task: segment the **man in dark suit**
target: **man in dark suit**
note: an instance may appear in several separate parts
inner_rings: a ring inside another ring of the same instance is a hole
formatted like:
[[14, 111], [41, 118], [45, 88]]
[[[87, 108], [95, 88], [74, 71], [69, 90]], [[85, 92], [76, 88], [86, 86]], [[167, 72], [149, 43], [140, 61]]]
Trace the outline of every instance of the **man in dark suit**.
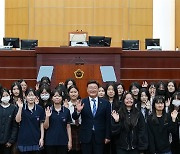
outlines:
[[89, 96], [89, 97], [85, 98], [80, 102], [76, 105], [76, 109], [72, 116], [74, 120], [78, 119], [80, 115], [82, 120], [81, 124], [80, 133], [80, 140], [83, 154], [103, 154], [104, 146], [105, 143], [106, 145], [109, 141], [110, 143], [111, 125], [111, 114], [110, 103], [107, 101], [98, 97], [98, 91], [99, 85], [97, 81], [93, 80], [87, 83], [87, 92]]

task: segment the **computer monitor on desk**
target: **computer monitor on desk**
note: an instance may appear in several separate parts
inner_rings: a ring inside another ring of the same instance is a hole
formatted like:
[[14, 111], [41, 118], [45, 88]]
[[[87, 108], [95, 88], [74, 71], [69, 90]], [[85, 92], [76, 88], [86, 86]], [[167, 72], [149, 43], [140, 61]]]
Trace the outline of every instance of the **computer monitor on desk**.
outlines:
[[160, 43], [160, 39], [146, 38], [145, 41], [145, 49], [150, 50], [161, 50]]
[[89, 44], [88, 42], [89, 46], [98, 47], [104, 47], [105, 36], [89, 36]]
[[5, 37], [3, 39], [3, 44], [5, 47], [14, 48], [19, 48], [19, 38], [15, 38]]
[[35, 47], [38, 46], [38, 40], [21, 40], [21, 50], [35, 50]]
[[122, 40], [122, 50], [139, 50], [139, 40]]

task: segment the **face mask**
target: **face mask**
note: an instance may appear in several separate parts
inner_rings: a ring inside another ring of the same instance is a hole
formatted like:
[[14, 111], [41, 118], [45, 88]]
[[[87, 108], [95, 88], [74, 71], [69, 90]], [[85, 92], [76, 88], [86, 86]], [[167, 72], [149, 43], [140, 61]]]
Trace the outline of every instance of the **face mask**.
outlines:
[[5, 96], [7, 97], [2, 97], [1, 100], [3, 103], [8, 104], [10, 100], [10, 96]]
[[40, 95], [41, 99], [45, 101], [49, 99], [50, 95], [49, 93], [47, 94], [42, 94]]
[[173, 100], [172, 103], [174, 106], [179, 107], [180, 105], [180, 100]]

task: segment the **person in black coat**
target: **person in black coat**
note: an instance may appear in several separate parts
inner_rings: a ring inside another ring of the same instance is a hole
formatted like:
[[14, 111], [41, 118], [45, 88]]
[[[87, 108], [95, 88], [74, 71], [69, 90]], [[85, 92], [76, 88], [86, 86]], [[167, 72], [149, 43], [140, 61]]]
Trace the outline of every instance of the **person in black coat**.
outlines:
[[6, 89], [2, 89], [2, 92], [0, 98], [1, 102], [0, 100], [0, 133], [0, 154], [11, 154], [12, 147], [15, 142], [16, 142], [18, 129], [18, 125], [15, 120], [15, 118], [17, 111], [17, 107], [9, 102], [10, 102], [10, 94], [8, 90]]
[[116, 148], [117, 154], [137, 154], [141, 153], [145, 150], [147, 150], [148, 144], [148, 137], [146, 131], [145, 125], [145, 121], [141, 112], [136, 108], [135, 107], [133, 95], [131, 92], [128, 92], [124, 94], [123, 98], [123, 102], [121, 107], [119, 111], [117, 112], [114, 110], [112, 113], [112, 117], [114, 118], [114, 122], [112, 128], [113, 129], [113, 133], [116, 134], [116, 139], [115, 144], [116, 142]]
[[171, 152], [169, 138], [170, 133], [175, 134], [177, 133], [177, 125], [176, 120], [178, 112], [175, 109], [171, 114], [171, 116], [166, 113], [165, 110], [165, 97], [160, 95], [158, 95], [154, 98], [152, 106], [152, 114], [149, 116], [147, 121], [148, 125], [149, 144], [149, 150], [150, 154], [171, 154]]
[[177, 126], [178, 132], [176, 134], [172, 134], [172, 138], [171, 147], [172, 154], [179, 154], [180, 150], [180, 92], [175, 92], [172, 97], [170, 105], [170, 113], [174, 111], [175, 109], [178, 113], [178, 115], [176, 119], [178, 124]]

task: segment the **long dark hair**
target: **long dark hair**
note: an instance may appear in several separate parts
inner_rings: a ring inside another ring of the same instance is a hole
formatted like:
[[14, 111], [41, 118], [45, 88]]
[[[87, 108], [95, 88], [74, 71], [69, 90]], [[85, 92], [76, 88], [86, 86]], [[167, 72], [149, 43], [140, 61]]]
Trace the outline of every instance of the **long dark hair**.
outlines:
[[[166, 89], [167, 87], [166, 96], [166, 101], [168, 98], [172, 98], [173, 94], [177, 91], [177, 85], [175, 81], [171, 80], [169, 80], [166, 85], [167, 86]], [[169, 92], [168, 87], [169, 82], [170, 83], [173, 83], [175, 90], [173, 92]]]
[[[52, 89], [51, 95], [51, 99], [52, 99], [56, 92], [62, 97], [61, 105], [63, 105], [64, 97], [63, 91], [59, 89], [54, 89], [53, 91]], [[53, 104], [54, 104], [53, 100], [52, 103]]]
[[[2, 88], [0, 92], [0, 100], [2, 97], [4, 92], [7, 92], [10, 96], [10, 93], [8, 89], [4, 88]], [[0, 101], [1, 103], [1, 99]]]
[[125, 92], [125, 87], [123, 83], [121, 82], [117, 83], [116, 84], [117, 89], [118, 91], [118, 86], [121, 85], [123, 89], [123, 92], [121, 96], [118, 94], [118, 97], [120, 101], [121, 101]]
[[141, 88], [138, 94], [138, 101], [141, 102], [141, 94], [144, 92], [148, 98], [148, 100], [150, 100], [150, 96], [149, 92], [147, 88]]
[[[73, 87], [74, 88], [78, 91], [78, 95], [77, 99], [81, 99], [78, 87], [75, 85], [71, 85], [68, 89], [68, 96], [70, 91]], [[69, 99], [70, 101], [70, 97], [69, 95]]]
[[19, 82], [14, 82], [13, 84], [12, 82], [11, 89], [11, 98], [10, 102], [14, 104], [16, 104], [16, 103], [14, 99], [14, 95], [15, 96], [13, 92], [13, 88], [16, 86], [17, 86], [19, 91], [19, 95], [17, 97], [21, 99], [21, 101], [23, 101], [24, 103], [23, 96], [22, 88]]
[[113, 107], [117, 112], [119, 110], [120, 106], [120, 104], [118, 96], [118, 92], [116, 84], [113, 82], [109, 82], [106, 84], [105, 91], [105, 97], [108, 101], [109, 99], [109, 95], [108, 97], [107, 91], [110, 86], [112, 86], [115, 94], [113, 99], [113, 103], [114, 107]]
[[50, 94], [51, 97], [51, 94], [51, 89], [49, 85], [45, 83], [43, 84], [42, 84], [38, 92], [40, 93], [38, 94], [39, 100], [39, 105], [44, 108], [50, 107], [52, 105], [51, 100], [51, 98], [50, 96], [49, 99], [45, 101], [41, 99], [41, 96], [40, 96], [43, 91], [44, 90], [48, 91], [46, 92]]
[[[120, 117], [120, 122], [121, 120], [126, 130], [128, 130], [128, 131], [133, 129], [137, 124], [139, 116], [139, 112], [136, 108], [134, 102], [134, 97], [132, 93], [130, 92], [126, 92], [124, 95], [122, 101], [123, 99], [123, 103], [122, 103], [121, 107], [118, 112]], [[129, 116], [127, 109], [127, 108], [124, 102], [125, 99], [128, 94], [130, 94], [131, 95], [133, 99], [133, 103], [132, 107], [130, 111], [130, 119]]]
[[[173, 112], [174, 108], [174, 105], [172, 104], [173, 100], [180, 100], [180, 92], [178, 91], [176, 91], [173, 95], [171, 100], [170, 103], [170, 113]], [[180, 105], [179, 108], [178, 112], [180, 112]], [[180, 120], [180, 119], [179, 118], [179, 120]]]
[[72, 81], [73, 85], [77, 86], [76, 85], [76, 81], [72, 78], [68, 78], [68, 80], [67, 78], [64, 84], [67, 90], [68, 90], [67, 86], [69, 81]]
[[155, 124], [159, 124], [158, 117], [157, 119], [155, 104], [158, 103], [163, 103], [164, 104], [164, 108], [162, 112], [162, 116], [164, 120], [164, 123], [166, 123], [168, 119], [168, 117], [165, 110], [165, 96], [159, 95], [155, 96], [155, 98], [153, 99], [152, 110], [152, 120]]

